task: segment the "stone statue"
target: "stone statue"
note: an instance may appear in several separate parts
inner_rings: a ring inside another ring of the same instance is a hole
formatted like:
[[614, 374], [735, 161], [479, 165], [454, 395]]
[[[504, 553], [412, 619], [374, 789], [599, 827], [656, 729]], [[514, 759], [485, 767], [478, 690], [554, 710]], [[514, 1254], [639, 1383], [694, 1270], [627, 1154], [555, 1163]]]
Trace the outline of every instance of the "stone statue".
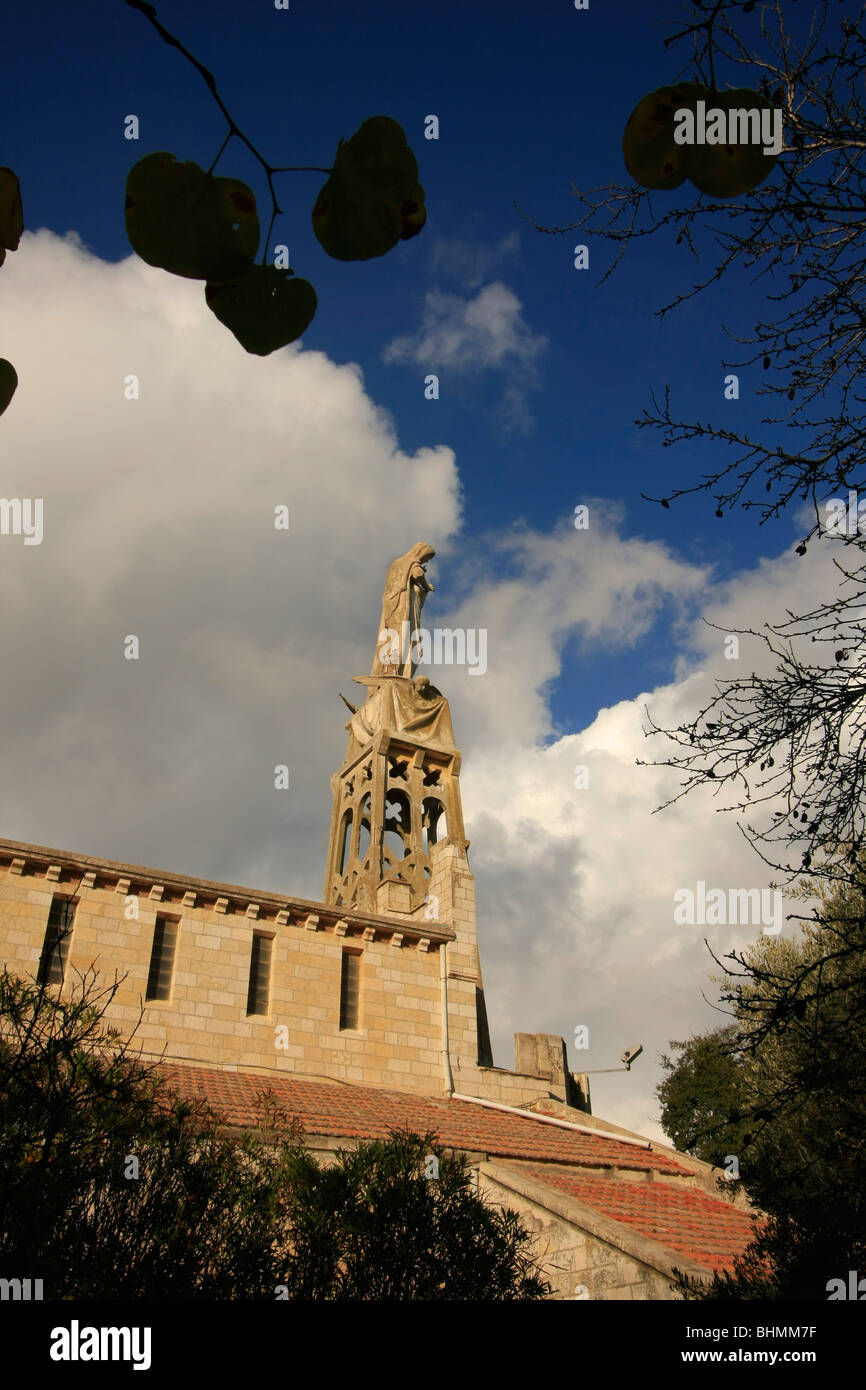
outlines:
[[354, 750], [358, 751], [369, 745], [381, 731], [386, 730], [398, 735], [402, 733], [450, 748], [454, 748], [454, 738], [448, 701], [426, 676], [416, 676], [410, 681], [384, 680], [371, 676], [356, 679], [370, 688], [366, 701], [359, 709], [352, 708], [352, 716], [345, 726], [352, 736]]
[[411, 634], [419, 627], [421, 612], [427, 594], [435, 589], [426, 578], [425, 568], [436, 553], [428, 543], [419, 542], [392, 563], [388, 570], [383, 597], [376, 653], [371, 676], [412, 676]]

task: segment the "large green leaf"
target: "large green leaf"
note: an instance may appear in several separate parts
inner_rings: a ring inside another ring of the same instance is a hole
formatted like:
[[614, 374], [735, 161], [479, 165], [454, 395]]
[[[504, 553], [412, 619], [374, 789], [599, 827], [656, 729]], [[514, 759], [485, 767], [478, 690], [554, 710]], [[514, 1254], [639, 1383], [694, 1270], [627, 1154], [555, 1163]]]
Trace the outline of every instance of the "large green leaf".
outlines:
[[645, 187], [658, 190], [671, 190], [681, 185], [688, 174], [693, 147], [677, 144], [674, 138], [675, 112], [683, 108], [694, 110], [697, 99], [708, 96], [707, 89], [697, 84], [682, 83], [658, 89], [642, 98], [630, 116], [623, 135], [622, 146], [626, 168], [633, 178]]
[[0, 358], [0, 416], [4, 413], [16, 391], [18, 383], [17, 373], [11, 363], [5, 359]]
[[367, 119], [348, 141], [340, 141], [330, 177], [318, 195], [312, 214], [313, 229], [322, 247], [331, 257], [342, 260], [363, 260], [383, 255], [401, 239], [407, 239], [418, 234], [426, 221], [424, 191], [418, 180], [417, 163], [400, 124], [384, 115]]
[[0, 266], [5, 260], [6, 250], [16, 250], [23, 230], [23, 213], [19, 182], [13, 171], [5, 167], [0, 167]]
[[208, 283], [205, 290], [207, 304], [218, 319], [228, 327], [247, 352], [263, 356], [299, 338], [304, 332], [314, 316], [317, 306], [316, 292], [310, 282], [273, 266], [254, 265], [235, 281], [226, 283]]
[[221, 280], [240, 276], [252, 263], [258, 250], [260, 231], [254, 193], [246, 184], [231, 178], [215, 178], [191, 161], [181, 163], [169, 152], [155, 152], [140, 159], [128, 173], [126, 190], [126, 230], [133, 248], [145, 262], [186, 278]]

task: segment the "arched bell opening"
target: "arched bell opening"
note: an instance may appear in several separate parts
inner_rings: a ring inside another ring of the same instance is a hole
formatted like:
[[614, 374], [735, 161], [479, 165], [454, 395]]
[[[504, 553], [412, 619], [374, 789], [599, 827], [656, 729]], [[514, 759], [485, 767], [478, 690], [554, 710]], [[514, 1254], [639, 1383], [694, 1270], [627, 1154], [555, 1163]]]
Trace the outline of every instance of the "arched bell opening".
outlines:
[[430, 846], [436, 843], [447, 835], [447, 818], [444, 806], [438, 798], [428, 797], [422, 801], [422, 815], [421, 819], [422, 837], [422, 847], [425, 855], [429, 855]]
[[386, 792], [384, 826], [384, 843], [390, 860], [395, 863], [400, 863], [412, 851], [411, 826], [411, 804], [407, 792], [393, 789]]
[[357, 857], [360, 864], [364, 864], [371, 842], [371, 799], [369, 793], [364, 796], [359, 809], [360, 818]]
[[342, 876], [346, 870], [349, 854], [352, 819], [352, 809], [347, 809], [342, 816], [339, 834], [338, 874]]

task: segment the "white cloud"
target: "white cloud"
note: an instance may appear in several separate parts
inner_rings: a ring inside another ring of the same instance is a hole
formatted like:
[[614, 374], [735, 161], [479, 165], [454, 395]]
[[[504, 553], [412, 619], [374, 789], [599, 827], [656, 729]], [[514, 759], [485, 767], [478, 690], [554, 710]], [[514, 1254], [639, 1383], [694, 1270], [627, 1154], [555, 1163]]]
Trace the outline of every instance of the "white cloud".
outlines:
[[387, 362], [415, 363], [428, 371], [455, 368], [464, 376], [476, 377], [483, 372], [504, 373], [506, 382], [500, 405], [503, 426], [525, 432], [532, 426], [527, 403], [530, 392], [540, 384], [539, 360], [547, 346], [547, 337], [533, 333], [524, 319], [519, 299], [500, 280], [481, 288], [472, 299], [434, 289], [426, 293], [420, 328], [416, 333], [393, 339], [385, 348], [382, 359]]
[[[437, 546], [459, 523], [458, 480], [452, 451], [441, 446], [402, 454], [387, 417], [365, 394], [360, 369], [295, 346], [264, 359], [248, 356], [206, 309], [202, 285], [163, 274], [134, 258], [108, 266], [68, 240], [43, 232], [27, 236], [3, 269], [4, 350], [19, 370], [20, 389], [2, 422], [5, 496], [44, 497], [44, 542], [38, 548], [6, 536], [0, 542], [5, 721], [17, 737], [7, 743], [1, 805], [4, 834], [219, 877], [288, 883], [299, 893], [318, 895], [327, 816], [328, 773], [343, 757], [345, 712], [336, 691], [371, 665], [383, 572], [392, 558], [415, 541], [420, 516], [425, 537]], [[273, 791], [273, 767], [290, 764], [292, 792]], [[121, 644], [128, 633], [140, 638], [141, 660], [124, 661]], [[275, 531], [272, 516], [278, 503], [290, 506], [291, 530]], [[124, 400], [124, 377], [139, 376], [140, 400]]]
[[[631, 1072], [592, 1077], [595, 1112], [657, 1137], [656, 1058], [672, 1038], [682, 1039], [725, 1021], [702, 997], [718, 999], [708, 976], [720, 974], [703, 939], [719, 958], [756, 938], [761, 926], [687, 927], [674, 924], [674, 892], [703, 880], [708, 886], [766, 888], [773, 876], [711, 796], [691, 796], [658, 814], [652, 814], [680, 785], [677, 773], [635, 763], [664, 757], [664, 741], [644, 737], [646, 706], [660, 727], [676, 727], [707, 703], [716, 681], [768, 667], [764, 646], [744, 641], [738, 664], [723, 657], [723, 635], [688, 617], [694, 601], [725, 630], [808, 609], [833, 583], [830, 549], [814, 548], [807, 560], [782, 556], [719, 587], [708, 571], [683, 564], [656, 543], [622, 538], [608, 525], [585, 532], [511, 538], [505, 544], [520, 551], [520, 579], [482, 582], [460, 611], [464, 623], [487, 621], [489, 676], [454, 680], [449, 689], [458, 741], [464, 749], [463, 798], [479, 905], [479, 936], [497, 1062], [513, 1066], [512, 1031], [546, 1031], [566, 1037], [573, 1070], [617, 1067], [623, 1048], [640, 1041], [646, 1050]], [[560, 638], [566, 629], [582, 635], [590, 673], [594, 649], [628, 648], [653, 627], [665, 599], [674, 601], [670, 617], [683, 642], [674, 682], [647, 692], [636, 686], [620, 703], [600, 711], [587, 728], [542, 746], [551, 726], [544, 685], [558, 674]], [[589, 1026], [590, 1051], [574, 1051], [575, 1026]], [[576, 765], [589, 769], [589, 788], [575, 788]]]

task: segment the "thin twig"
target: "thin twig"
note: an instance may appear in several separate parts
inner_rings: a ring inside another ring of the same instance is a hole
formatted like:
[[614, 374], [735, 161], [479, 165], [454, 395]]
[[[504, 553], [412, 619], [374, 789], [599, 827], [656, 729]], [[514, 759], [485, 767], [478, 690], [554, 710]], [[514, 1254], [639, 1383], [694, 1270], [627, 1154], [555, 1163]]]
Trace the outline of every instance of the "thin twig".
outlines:
[[271, 233], [275, 219], [284, 211], [279, 205], [272, 177], [277, 173], [311, 171], [330, 175], [334, 170], [323, 166], [274, 166], [267, 161], [235, 121], [218, 91], [213, 74], [173, 35], [158, 21], [156, 8], [145, 0], [126, 0], [127, 5], [143, 14], [166, 44], [177, 49], [192, 65], [201, 76], [217, 104], [228, 125], [228, 133], [207, 172], [212, 172], [232, 138], [238, 138], [248, 149], [264, 170], [271, 199], [272, 211], [264, 246], [262, 264], [266, 263]]

